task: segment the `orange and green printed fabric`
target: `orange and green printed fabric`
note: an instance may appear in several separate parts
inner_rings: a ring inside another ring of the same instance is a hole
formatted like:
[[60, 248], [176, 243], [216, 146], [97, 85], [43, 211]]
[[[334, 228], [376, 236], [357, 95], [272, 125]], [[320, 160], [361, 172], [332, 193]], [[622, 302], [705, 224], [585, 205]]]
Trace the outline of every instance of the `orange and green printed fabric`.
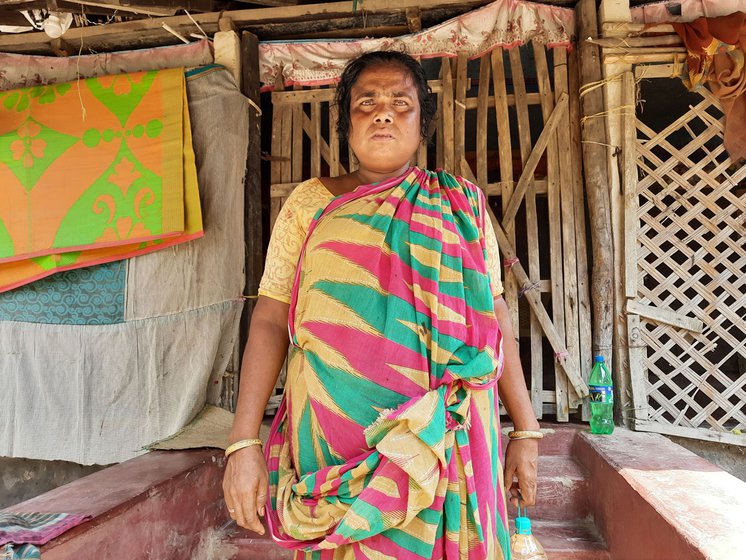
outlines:
[[0, 291], [8, 290], [59, 271], [127, 258], [200, 237], [203, 231], [183, 68], [94, 78], [67, 83], [0, 92]]

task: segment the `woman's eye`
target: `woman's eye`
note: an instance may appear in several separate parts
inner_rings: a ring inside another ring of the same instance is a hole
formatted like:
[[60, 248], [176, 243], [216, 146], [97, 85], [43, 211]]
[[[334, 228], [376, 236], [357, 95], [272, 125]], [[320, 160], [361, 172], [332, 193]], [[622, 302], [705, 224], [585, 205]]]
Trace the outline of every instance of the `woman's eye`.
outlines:
[[360, 101], [360, 105], [366, 106], [370, 106], [373, 105], [373, 101], [369, 99], [365, 100]]
[[399, 99], [394, 101], [394, 104], [398, 106], [406, 106], [408, 105], [406, 101], [402, 99]]

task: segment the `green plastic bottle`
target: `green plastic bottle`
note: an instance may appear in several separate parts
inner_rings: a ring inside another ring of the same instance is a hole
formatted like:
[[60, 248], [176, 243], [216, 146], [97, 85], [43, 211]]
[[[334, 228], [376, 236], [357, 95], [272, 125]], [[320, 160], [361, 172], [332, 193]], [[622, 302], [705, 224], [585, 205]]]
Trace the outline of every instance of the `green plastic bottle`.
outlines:
[[590, 421], [591, 433], [596, 434], [610, 434], [614, 431], [613, 410], [613, 382], [611, 374], [605, 364], [604, 356], [595, 356], [594, 364], [589, 379], [589, 399], [591, 416]]

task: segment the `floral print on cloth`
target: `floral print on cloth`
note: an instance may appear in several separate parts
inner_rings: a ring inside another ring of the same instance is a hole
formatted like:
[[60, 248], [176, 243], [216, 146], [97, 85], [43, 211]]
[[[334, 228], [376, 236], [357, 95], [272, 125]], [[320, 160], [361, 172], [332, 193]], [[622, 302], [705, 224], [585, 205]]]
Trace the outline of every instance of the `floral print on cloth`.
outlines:
[[509, 47], [537, 40], [549, 46], [571, 47], [575, 30], [574, 11], [570, 9], [515, 0], [500, 0], [420, 32], [399, 37], [352, 40], [316, 41], [263, 42], [259, 44], [260, 67], [260, 79], [265, 89], [271, 89], [281, 76], [285, 85], [319, 85], [333, 83], [338, 79], [347, 61], [367, 52], [382, 50], [394, 50], [406, 52], [415, 57], [427, 58], [449, 56], [465, 53], [471, 58], [476, 58], [498, 47]]

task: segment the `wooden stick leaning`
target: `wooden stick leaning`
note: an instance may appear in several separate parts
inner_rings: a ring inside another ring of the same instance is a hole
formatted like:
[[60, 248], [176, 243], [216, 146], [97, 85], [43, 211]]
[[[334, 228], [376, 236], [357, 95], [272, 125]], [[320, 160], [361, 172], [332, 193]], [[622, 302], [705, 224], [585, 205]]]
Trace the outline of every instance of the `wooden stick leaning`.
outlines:
[[[572, 384], [579, 397], [588, 397], [588, 389], [587, 385], [579, 374], [579, 368], [567, 351], [551, 320], [543, 306], [539, 296], [535, 290], [527, 289], [531, 287], [531, 283], [525, 271], [519, 262], [515, 262], [510, 269], [518, 281], [520, 285], [524, 287], [524, 294], [533, 312], [539, 321], [549, 341], [557, 356], [565, 356], [557, 359], [568, 379]], [[507, 236], [503, 228], [496, 218], [489, 206], [487, 210], [494, 227], [500, 250], [508, 261], [516, 258], [516, 252], [508, 241]]]
[[539, 137], [527, 161], [520, 178], [510, 199], [508, 206], [505, 211], [504, 218], [505, 226], [508, 230], [514, 220], [524, 195], [532, 179], [537, 165], [542, 155], [554, 133], [560, 123], [568, 107], [568, 96], [566, 92], [563, 92], [558, 100], [554, 109]]

